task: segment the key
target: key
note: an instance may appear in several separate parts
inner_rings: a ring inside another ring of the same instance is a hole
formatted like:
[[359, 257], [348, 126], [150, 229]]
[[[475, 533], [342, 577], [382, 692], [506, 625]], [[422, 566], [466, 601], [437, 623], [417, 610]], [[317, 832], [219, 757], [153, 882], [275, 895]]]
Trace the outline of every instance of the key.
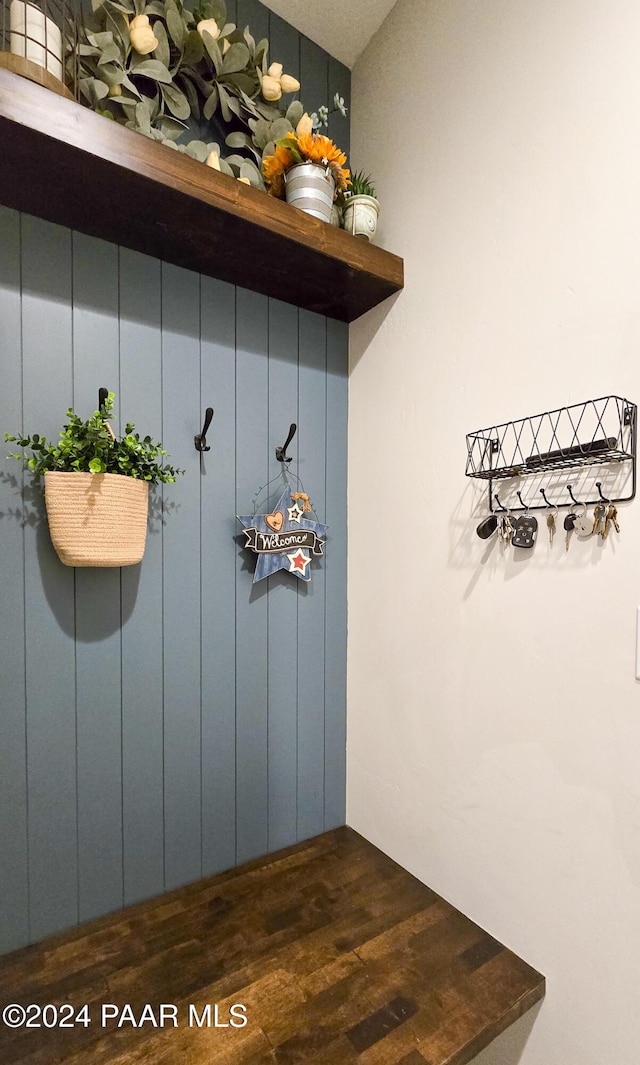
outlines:
[[606, 512], [606, 507], [602, 504], [597, 504], [594, 509], [594, 518], [592, 532], [593, 535], [597, 535], [601, 530]]
[[552, 546], [556, 527], [555, 513], [548, 514], [546, 519], [549, 532], [549, 538], [550, 546]]
[[608, 534], [610, 525], [613, 524], [618, 534], [620, 528], [617, 519], [617, 508], [612, 503], [607, 510], [602, 536], [605, 540]]
[[507, 513], [501, 516], [499, 527], [499, 538], [503, 546], [509, 546], [513, 533], [513, 526], [511, 522], [510, 517]]
[[618, 533], [620, 533], [620, 526], [618, 523], [618, 507], [611, 505], [606, 516]]
[[571, 512], [564, 517], [563, 526], [566, 532], [565, 543], [565, 550], [568, 551], [571, 536], [577, 516], [575, 513]]

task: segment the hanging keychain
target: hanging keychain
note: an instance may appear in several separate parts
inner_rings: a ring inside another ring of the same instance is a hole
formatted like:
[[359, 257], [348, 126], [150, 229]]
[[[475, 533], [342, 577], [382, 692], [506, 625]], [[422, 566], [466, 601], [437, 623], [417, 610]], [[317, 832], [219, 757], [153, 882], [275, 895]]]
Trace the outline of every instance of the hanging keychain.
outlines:
[[538, 522], [536, 518], [529, 513], [529, 507], [527, 503], [525, 506], [519, 491], [517, 494], [520, 502], [525, 508], [525, 514], [518, 517], [515, 522], [515, 530], [513, 534], [511, 542], [513, 547], [529, 548], [533, 548], [536, 540], [538, 528]]
[[583, 538], [587, 538], [593, 536], [594, 524], [594, 518], [590, 517], [587, 512], [587, 503], [579, 503], [578, 505], [582, 507], [582, 512], [576, 518], [574, 524], [574, 530], [577, 536]]
[[559, 510], [558, 506], [554, 504], [554, 509], [548, 514], [546, 519], [549, 536], [549, 541], [550, 547], [552, 547], [557, 525], [557, 519], [559, 514]]
[[487, 539], [496, 532], [499, 522], [498, 516], [494, 513], [492, 513], [482, 520], [476, 528], [477, 535], [482, 539]]

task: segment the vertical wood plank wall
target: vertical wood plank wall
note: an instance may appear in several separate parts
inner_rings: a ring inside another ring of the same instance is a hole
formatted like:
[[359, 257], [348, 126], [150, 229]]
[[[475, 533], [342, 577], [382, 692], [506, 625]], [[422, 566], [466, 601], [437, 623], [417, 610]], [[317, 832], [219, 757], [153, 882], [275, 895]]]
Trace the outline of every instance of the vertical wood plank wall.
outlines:
[[[84, 416], [94, 410], [101, 385], [116, 391], [118, 424], [128, 422], [164, 441], [174, 463], [188, 471], [178, 482], [156, 493], [144, 563], [120, 570], [75, 570], [61, 566], [51, 547], [40, 494], [3, 449], [0, 468], [0, 953], [344, 823], [345, 786], [347, 326], [0, 207], [0, 433], [22, 429], [54, 436], [70, 403]], [[299, 423], [291, 464], [329, 528], [328, 548], [309, 585], [282, 573], [252, 586], [253, 560], [241, 549], [236, 514], [251, 511], [256, 490], [280, 471], [274, 455], [292, 420]], [[304, 104], [313, 110], [339, 92], [349, 104], [349, 72], [254, 0], [237, 0], [237, 20], [271, 41], [271, 55], [301, 79]], [[216, 408], [207, 453], [201, 460], [192, 444], [207, 405]], [[348, 149], [348, 120], [332, 115], [332, 135]]]

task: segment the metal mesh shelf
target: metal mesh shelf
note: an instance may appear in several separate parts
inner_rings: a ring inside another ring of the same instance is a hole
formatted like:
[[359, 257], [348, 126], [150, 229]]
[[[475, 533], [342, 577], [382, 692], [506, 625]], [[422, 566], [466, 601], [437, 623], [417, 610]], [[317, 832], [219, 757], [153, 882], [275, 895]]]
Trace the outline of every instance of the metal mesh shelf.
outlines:
[[[627, 399], [612, 395], [561, 408], [515, 421], [507, 422], [468, 434], [466, 476], [489, 481], [490, 505], [493, 500], [492, 481], [535, 475], [559, 473], [564, 470], [582, 470], [587, 467], [631, 462], [630, 490], [624, 495], [619, 495], [611, 501], [619, 502], [634, 498], [635, 491], [637, 407]], [[587, 503], [596, 502], [602, 497], [596, 493], [594, 499], [584, 499]]]

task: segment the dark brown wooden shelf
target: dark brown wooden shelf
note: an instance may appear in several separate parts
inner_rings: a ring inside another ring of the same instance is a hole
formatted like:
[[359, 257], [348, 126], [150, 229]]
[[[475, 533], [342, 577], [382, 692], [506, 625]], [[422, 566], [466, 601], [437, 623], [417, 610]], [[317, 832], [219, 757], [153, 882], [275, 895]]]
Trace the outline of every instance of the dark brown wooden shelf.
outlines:
[[[304, 1065], [465, 1065], [544, 995], [545, 981], [539, 973], [352, 830], [341, 828], [77, 929], [0, 959], [0, 982], [4, 1001], [22, 1005], [71, 1003], [78, 1010], [85, 1002], [93, 1023], [57, 1029], [0, 1027], [0, 1058], [4, 1065], [44, 1065], [54, 1061], [74, 1065], [165, 1065]], [[176, 1005], [178, 1027], [155, 1031], [149, 1020], [138, 1029], [112, 1018], [100, 1028], [102, 1004], [130, 1005], [138, 1018], [147, 1002], [157, 1016], [160, 1002]], [[220, 1026], [227, 1023], [232, 1004], [246, 1006], [246, 1027], [189, 1028], [190, 1006], [200, 1018], [207, 1007], [219, 1006]]]
[[9, 71], [0, 68], [0, 203], [78, 230], [349, 323], [403, 287], [403, 261], [398, 257], [315, 219], [290, 206], [146, 138]]

